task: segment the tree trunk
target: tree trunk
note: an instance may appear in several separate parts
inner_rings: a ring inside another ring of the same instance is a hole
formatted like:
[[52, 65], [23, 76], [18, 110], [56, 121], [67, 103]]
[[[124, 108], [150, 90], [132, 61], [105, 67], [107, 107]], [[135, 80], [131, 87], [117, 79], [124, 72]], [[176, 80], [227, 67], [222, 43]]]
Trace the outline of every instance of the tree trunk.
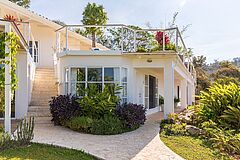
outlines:
[[92, 32], [92, 47], [95, 48], [96, 46], [96, 36], [95, 32]]

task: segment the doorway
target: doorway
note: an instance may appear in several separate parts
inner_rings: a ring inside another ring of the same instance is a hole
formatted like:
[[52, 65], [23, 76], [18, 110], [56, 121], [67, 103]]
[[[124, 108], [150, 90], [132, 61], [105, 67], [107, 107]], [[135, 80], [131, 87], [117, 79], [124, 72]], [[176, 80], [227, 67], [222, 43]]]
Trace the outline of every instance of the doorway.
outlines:
[[156, 77], [149, 75], [145, 75], [145, 108], [148, 109], [153, 109], [159, 106], [159, 105], [158, 98], [159, 100], [158, 93], [158, 79]]

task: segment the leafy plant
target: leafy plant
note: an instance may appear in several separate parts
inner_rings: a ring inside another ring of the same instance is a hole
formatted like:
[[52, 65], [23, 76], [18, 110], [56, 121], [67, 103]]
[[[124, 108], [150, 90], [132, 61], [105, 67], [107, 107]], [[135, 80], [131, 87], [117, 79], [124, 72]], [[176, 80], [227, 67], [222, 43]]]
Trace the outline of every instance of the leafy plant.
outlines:
[[[107, 16], [107, 12], [104, 11], [104, 7], [102, 5], [98, 5], [95, 3], [88, 3], [84, 10], [83, 14], [82, 12], [83, 17], [82, 22], [85, 25], [104, 25], [106, 24], [108, 19]], [[101, 28], [93, 27], [88, 27], [90, 28], [86, 28], [86, 32], [90, 34], [92, 34], [92, 47], [96, 47], [96, 34], [99, 35], [103, 34], [102, 33]]]
[[1, 132], [0, 135], [0, 151], [11, 148], [19, 147], [20, 146], [24, 146], [30, 144], [32, 139], [33, 139], [34, 135], [33, 131], [34, 127], [34, 119], [33, 117], [29, 117], [31, 118], [27, 121], [25, 118], [22, 122], [21, 121], [17, 128], [17, 131], [11, 135], [7, 133]]
[[189, 135], [187, 131], [186, 130], [186, 123], [181, 123], [183, 124], [168, 124], [162, 125], [163, 127], [161, 129], [161, 134], [171, 136], [169, 135], [173, 135], [180, 136]]
[[30, 0], [8, 0], [10, 1], [17, 4], [17, 5], [21, 6], [25, 8], [29, 8], [30, 6]]
[[77, 100], [77, 101], [80, 105], [82, 107], [83, 115], [86, 116], [93, 118], [99, 119], [105, 116], [106, 115], [113, 115], [115, 112], [116, 107], [119, 103], [120, 102], [120, 98], [117, 96], [122, 88], [118, 86], [114, 85], [115, 86], [109, 86], [104, 88], [103, 92], [99, 92], [99, 91], [97, 87], [98, 86], [92, 85], [87, 89], [86, 88], [85, 94], [82, 98]]
[[107, 115], [100, 119], [94, 119], [92, 124], [91, 131], [92, 134], [105, 135], [119, 134], [121, 133], [125, 130], [123, 125], [121, 121], [120, 121], [118, 117]]
[[76, 116], [78, 117], [74, 117], [69, 120], [66, 124], [66, 126], [73, 130], [83, 132], [89, 133], [93, 122], [93, 119], [89, 117], [83, 116]]
[[227, 108], [223, 113], [223, 115], [221, 115], [222, 120], [223, 118], [222, 124], [225, 124], [223, 125], [230, 127], [228, 128], [233, 128], [239, 131], [240, 131], [240, 106], [236, 107], [234, 107], [228, 106], [228, 110]]
[[159, 96], [159, 105], [165, 104], [164, 103], [164, 97], [160, 95]]
[[50, 102], [50, 109], [52, 116], [52, 121], [53, 121], [55, 125], [63, 125], [66, 121], [75, 116], [78, 116], [82, 114], [82, 109], [76, 101], [77, 99], [76, 97], [69, 95], [61, 95], [56, 97], [55, 98], [54, 96]]
[[180, 101], [180, 99], [176, 97], [174, 97], [174, 103], [179, 103]]
[[228, 106], [235, 108], [239, 106], [240, 106], [240, 87], [233, 83], [231, 83], [228, 85], [221, 85], [216, 83], [208, 89], [209, 90], [205, 92], [201, 92], [200, 97], [200, 104], [202, 108], [201, 114], [206, 119], [210, 119], [214, 121], [215, 122], [219, 122], [220, 117], [222, 116], [225, 110], [229, 109]]
[[20, 143], [22, 145], [26, 145], [30, 143], [30, 142], [34, 137], [34, 132], [33, 134], [34, 126], [34, 117], [30, 117], [28, 122], [25, 118], [23, 121], [21, 121], [17, 128], [15, 138], [19, 144]]
[[141, 125], [143, 125], [146, 119], [146, 114], [145, 116], [146, 110], [143, 106], [143, 105], [134, 104], [130, 103], [124, 103], [126, 104], [119, 105], [116, 110], [116, 114], [123, 123], [123, 124], [129, 128], [137, 128]]

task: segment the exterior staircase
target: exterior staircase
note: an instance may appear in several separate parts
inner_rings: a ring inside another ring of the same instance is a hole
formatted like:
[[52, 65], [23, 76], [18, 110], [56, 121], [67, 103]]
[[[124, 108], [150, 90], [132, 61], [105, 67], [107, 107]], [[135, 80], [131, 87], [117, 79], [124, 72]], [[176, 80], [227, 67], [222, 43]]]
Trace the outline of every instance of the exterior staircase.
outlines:
[[35, 120], [35, 124], [37, 125], [41, 124], [42, 125], [50, 125], [52, 124], [50, 111], [49, 102], [51, 99], [51, 97], [53, 97], [57, 95], [57, 89], [56, 80], [54, 75], [54, 71], [53, 69], [45, 68], [39, 68], [37, 69], [36, 70], [35, 79], [33, 84], [33, 88], [30, 105], [29, 104], [28, 111], [28, 117], [33, 116]]

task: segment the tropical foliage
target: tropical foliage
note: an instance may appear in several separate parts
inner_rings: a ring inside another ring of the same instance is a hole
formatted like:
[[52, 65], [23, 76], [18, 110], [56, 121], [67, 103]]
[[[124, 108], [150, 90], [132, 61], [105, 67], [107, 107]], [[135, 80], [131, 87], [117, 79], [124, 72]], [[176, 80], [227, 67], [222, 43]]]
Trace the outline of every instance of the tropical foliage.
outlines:
[[129, 131], [136, 129], [146, 121], [145, 113], [145, 109], [141, 105], [133, 104], [128, 104], [120, 105], [120, 99], [118, 95], [120, 94], [121, 87], [117, 85], [106, 85], [103, 91], [101, 93], [96, 85], [90, 85], [84, 92], [82, 97], [77, 98], [69, 95], [62, 95], [54, 98], [50, 101], [51, 111], [53, 118], [54, 123], [57, 125], [62, 125], [76, 131], [87, 133], [104, 135], [107, 134], [117, 134]]
[[[5, 65], [10, 63], [10, 61], [6, 61], [5, 58], [5, 57], [9, 57], [9, 58], [11, 61], [11, 68], [10, 72], [11, 76], [11, 90], [13, 95], [17, 87], [18, 82], [16, 74], [17, 62], [16, 55], [17, 57], [17, 50], [18, 50], [20, 46], [18, 44], [19, 38], [15, 33], [9, 32], [11, 33], [0, 33], [0, 75], [0, 112], [2, 113], [4, 110], [4, 105], [5, 99], [4, 95], [5, 87]], [[6, 52], [5, 47], [8, 47], [9, 51], [10, 52]], [[12, 97], [12, 101], [14, 101], [14, 97]]]
[[174, 135], [195, 136], [202, 138], [211, 143], [211, 146], [215, 149], [219, 150], [222, 153], [227, 153], [231, 155], [239, 155], [240, 153], [240, 102], [240, 86], [234, 83], [222, 84], [215, 83], [206, 90], [207, 91], [202, 91], [199, 96], [200, 100], [200, 104], [195, 106], [190, 107], [182, 113], [178, 114], [170, 115], [169, 119], [162, 121], [161, 126], [161, 133], [164, 135], [170, 136]]
[[[82, 12], [83, 17], [82, 22], [85, 25], [104, 25], [106, 24], [108, 19], [107, 14], [107, 13], [102, 5], [98, 5], [95, 3], [88, 3], [84, 10], [83, 14]], [[92, 47], [96, 47], [96, 35], [101, 35], [102, 33], [101, 28], [95, 27], [88, 27], [90, 28], [86, 28], [86, 33], [92, 35]]]
[[5, 149], [15, 148], [21, 146], [25, 146], [30, 144], [32, 139], [33, 139], [34, 135], [33, 131], [34, 127], [34, 118], [32, 117], [30, 117], [28, 121], [25, 118], [18, 126], [16, 132], [11, 135], [7, 133], [1, 132], [0, 133], [0, 151], [7, 150]]
[[82, 114], [82, 109], [78, 104], [76, 101], [77, 98], [73, 96], [69, 95], [61, 95], [56, 97], [55, 98], [54, 96], [50, 102], [50, 109], [52, 116], [52, 121], [53, 121], [55, 125], [63, 125], [66, 121], [75, 116], [78, 116]]
[[17, 4], [17, 5], [21, 6], [25, 8], [29, 8], [30, 6], [30, 2], [32, 1], [28, 0], [8, 0], [10, 1]]

